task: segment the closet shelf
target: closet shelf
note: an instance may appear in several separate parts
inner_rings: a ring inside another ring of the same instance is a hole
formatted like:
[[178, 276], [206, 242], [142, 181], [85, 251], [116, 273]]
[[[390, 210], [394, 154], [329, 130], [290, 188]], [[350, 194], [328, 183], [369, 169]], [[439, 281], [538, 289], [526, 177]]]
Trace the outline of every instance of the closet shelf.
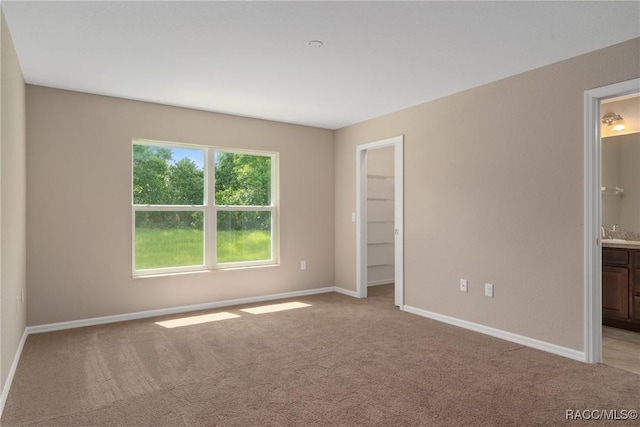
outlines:
[[394, 281], [395, 265], [395, 251], [394, 220], [395, 197], [394, 187], [396, 182], [392, 169], [382, 168], [375, 169], [371, 168], [367, 174], [366, 205], [370, 212], [367, 218], [368, 231], [367, 236], [368, 241], [365, 247], [367, 270], [367, 284], [375, 284], [390, 283]]

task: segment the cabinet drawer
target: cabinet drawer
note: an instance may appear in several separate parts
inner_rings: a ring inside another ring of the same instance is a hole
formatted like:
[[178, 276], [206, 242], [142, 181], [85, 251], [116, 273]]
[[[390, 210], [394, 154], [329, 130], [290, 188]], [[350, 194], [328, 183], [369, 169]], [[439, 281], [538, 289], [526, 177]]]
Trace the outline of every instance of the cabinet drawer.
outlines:
[[602, 253], [602, 260], [603, 264], [627, 265], [629, 261], [629, 252], [625, 249], [619, 249], [603, 248]]

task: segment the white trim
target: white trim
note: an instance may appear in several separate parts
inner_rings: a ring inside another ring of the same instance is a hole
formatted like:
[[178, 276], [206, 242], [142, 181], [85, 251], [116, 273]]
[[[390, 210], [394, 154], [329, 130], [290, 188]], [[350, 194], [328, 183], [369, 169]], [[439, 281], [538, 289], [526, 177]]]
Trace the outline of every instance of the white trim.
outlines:
[[583, 334], [585, 361], [589, 363], [600, 363], [602, 358], [602, 343], [601, 246], [600, 237], [601, 227], [601, 159], [600, 116], [600, 103], [605, 99], [640, 92], [640, 79], [635, 79], [585, 91], [584, 96], [584, 235], [583, 263], [584, 267], [584, 296], [583, 307], [584, 319]]
[[403, 311], [421, 316], [427, 318], [456, 326], [519, 344], [558, 355], [579, 361], [585, 362], [585, 353], [580, 351], [560, 346], [502, 330], [459, 319], [409, 306], [405, 305]]
[[367, 298], [367, 292], [367, 218], [366, 205], [367, 183], [367, 165], [366, 158], [368, 150], [386, 147], [394, 146], [394, 227], [395, 231], [394, 254], [394, 279], [395, 287], [394, 304], [402, 308], [404, 304], [404, 250], [403, 234], [404, 202], [403, 198], [404, 152], [403, 146], [404, 135], [389, 138], [356, 146], [356, 294], [358, 298]]
[[363, 286], [367, 281], [367, 247], [366, 243], [367, 223], [366, 199], [367, 191], [367, 174], [366, 151], [362, 146], [357, 146], [356, 149], [356, 298], [367, 298], [367, 286]]
[[18, 346], [11, 366], [6, 380], [0, 396], [0, 418], [7, 400], [10, 389], [25, 343], [28, 335], [29, 335], [28, 328], [25, 328], [21, 339]]
[[359, 298], [359, 297], [356, 291], [354, 291], [343, 288], [336, 286], [333, 289], [333, 291], [341, 294], [355, 298]]
[[[215, 209], [205, 209], [204, 216], [205, 224], [209, 224], [209, 226], [205, 226], [203, 231], [204, 243], [204, 262], [207, 268], [211, 270], [215, 269], [217, 257], [217, 221]], [[207, 150], [205, 159], [206, 163], [205, 172], [204, 202], [206, 206], [210, 206], [214, 204], [215, 194], [215, 171], [210, 168], [209, 165], [215, 165], [215, 150]]]
[[273, 300], [278, 299], [284, 299], [333, 292], [338, 292], [348, 294], [347, 292], [352, 292], [336, 287], [325, 287], [306, 290], [244, 298], [226, 300], [215, 302], [175, 307], [137, 312], [99, 317], [62, 322], [32, 326], [26, 327], [28, 334], [56, 331], [126, 321], [175, 314], [240, 305]]
[[389, 279], [383, 279], [372, 281], [368, 281], [367, 285], [368, 287], [372, 287], [377, 286], [390, 284], [394, 283], [393, 280], [393, 278]]
[[[601, 289], [601, 250], [599, 238], [600, 234], [601, 214], [600, 186], [601, 178], [601, 142], [599, 134], [599, 99], [585, 91], [584, 98], [584, 218], [584, 246], [583, 250], [584, 262], [584, 288], [583, 309], [584, 317], [583, 336], [585, 356], [585, 361], [589, 363], [599, 363], [602, 358], [602, 346], [601, 342], [602, 326], [601, 293], [593, 291]], [[598, 232], [594, 233], [597, 228]]]
[[147, 205], [139, 204], [134, 204], [135, 211], [152, 211], [150, 212], [159, 211], [165, 211], [170, 212], [177, 211], [175, 212], [192, 211], [200, 211], [204, 212], [206, 207], [205, 205], [157, 205], [145, 204]]
[[[131, 178], [132, 186], [134, 181], [134, 150], [136, 145], [141, 145], [153, 147], [158, 146], [169, 148], [189, 148], [203, 151], [204, 192], [203, 205], [169, 205], [135, 204], [132, 196], [132, 227], [131, 231], [132, 259], [132, 277], [229, 268], [277, 265], [280, 257], [279, 252], [280, 245], [279, 214], [279, 153], [266, 151], [228, 148], [206, 145], [196, 145], [163, 141], [156, 141], [134, 138], [132, 142], [131, 161], [132, 159]], [[136, 213], [144, 211], [152, 212], [161, 211], [165, 212], [182, 211], [198, 211], [203, 213], [203, 263], [198, 265], [176, 266], [145, 269], [136, 269]], [[271, 171], [271, 204], [267, 206], [227, 205], [216, 205], [215, 200], [215, 163], [216, 153], [225, 153], [266, 157], [270, 158]], [[271, 259], [222, 263], [217, 262], [217, 213], [222, 211], [231, 212], [235, 211], [250, 212], [262, 211], [271, 213]]]
[[404, 175], [404, 136], [394, 138], [394, 211], [395, 232], [394, 257], [394, 303], [402, 310], [404, 306], [404, 183], [403, 179]]

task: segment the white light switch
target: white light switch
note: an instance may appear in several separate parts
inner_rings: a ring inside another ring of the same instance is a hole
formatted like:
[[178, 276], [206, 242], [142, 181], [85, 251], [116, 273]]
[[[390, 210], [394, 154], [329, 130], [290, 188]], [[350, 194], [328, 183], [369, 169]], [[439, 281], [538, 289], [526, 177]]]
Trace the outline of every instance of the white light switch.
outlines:
[[302, 260], [300, 265], [300, 269], [302, 270], [306, 270], [307, 266], [307, 264], [306, 260]]
[[459, 288], [460, 292], [468, 292], [468, 283], [466, 279], [460, 279], [459, 284]]
[[352, 222], [356, 222], [356, 215], [357, 214], [353, 213], [352, 212], [351, 217]]
[[493, 284], [487, 283], [485, 283], [485, 296], [488, 297], [493, 297], [494, 295], [494, 293]]

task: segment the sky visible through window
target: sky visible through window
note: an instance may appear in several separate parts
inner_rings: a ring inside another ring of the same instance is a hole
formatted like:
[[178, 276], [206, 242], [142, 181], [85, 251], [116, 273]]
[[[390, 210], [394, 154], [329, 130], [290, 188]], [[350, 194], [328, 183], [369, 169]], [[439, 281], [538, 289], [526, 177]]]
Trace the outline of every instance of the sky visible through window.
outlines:
[[181, 148], [172, 147], [172, 157], [175, 164], [184, 158], [188, 158], [194, 162], [199, 170], [204, 170], [204, 150], [195, 149]]

